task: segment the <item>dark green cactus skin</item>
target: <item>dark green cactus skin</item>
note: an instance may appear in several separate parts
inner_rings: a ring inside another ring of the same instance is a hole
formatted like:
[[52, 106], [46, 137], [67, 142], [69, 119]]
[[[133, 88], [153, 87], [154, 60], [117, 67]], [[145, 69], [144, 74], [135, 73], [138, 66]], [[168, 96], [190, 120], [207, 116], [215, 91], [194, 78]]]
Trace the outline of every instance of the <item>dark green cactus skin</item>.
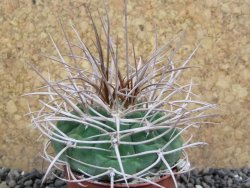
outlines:
[[[79, 171], [79, 169], [88, 174], [94, 176], [103, 173], [105, 170], [100, 169], [85, 165], [66, 157], [67, 155], [82, 162], [101, 167], [112, 167], [121, 172], [116, 156], [115, 151], [111, 143], [107, 144], [78, 144], [78, 146], [89, 146], [102, 148], [112, 150], [110, 151], [104, 151], [89, 149], [84, 149], [70, 148], [65, 151], [60, 158], [60, 159], [68, 162], [73, 171]], [[147, 151], [157, 150], [163, 146], [179, 132], [177, 129], [171, 129], [164, 136], [154, 141], [145, 144], [135, 145], [127, 145], [119, 144], [119, 151], [121, 156], [124, 156]], [[97, 135], [102, 133], [98, 129], [88, 126], [75, 122], [63, 121], [59, 121], [57, 124], [57, 128], [72, 138], [80, 140], [84, 140], [88, 137]], [[148, 154], [142, 156], [122, 159], [123, 168], [126, 174], [134, 174], [146, 168], [156, 161], [158, 157], [157, 154]], [[167, 131], [166, 129], [161, 129], [148, 132], [142, 132], [134, 134], [121, 140], [124, 141], [135, 142], [147, 140]], [[164, 156], [170, 166], [174, 165], [179, 160], [182, 152], [180, 150]], [[177, 136], [164, 151], [169, 151], [181, 147], [183, 143], [181, 137]], [[161, 161], [149, 171], [154, 172], [166, 169], [166, 165]], [[52, 145], [56, 153], [60, 152], [65, 145], [55, 141], [52, 141]], [[120, 130], [135, 128], [142, 126], [138, 123], [131, 123], [128, 125], [120, 125]], [[144, 117], [145, 112], [136, 112], [136, 113], [126, 116], [127, 119], [131, 119]], [[157, 113], [146, 119], [151, 122], [158, 119], [164, 115], [163, 113]], [[110, 136], [101, 136], [90, 140], [110, 140]], [[110, 117], [111, 116], [101, 109], [94, 109], [106, 117]], [[102, 122], [104, 123], [115, 129], [115, 124], [112, 122]], [[89, 115], [93, 116], [97, 116], [92, 110], [88, 110]], [[104, 182], [110, 178], [107, 176], [102, 179]], [[115, 179], [122, 178], [115, 175]]]

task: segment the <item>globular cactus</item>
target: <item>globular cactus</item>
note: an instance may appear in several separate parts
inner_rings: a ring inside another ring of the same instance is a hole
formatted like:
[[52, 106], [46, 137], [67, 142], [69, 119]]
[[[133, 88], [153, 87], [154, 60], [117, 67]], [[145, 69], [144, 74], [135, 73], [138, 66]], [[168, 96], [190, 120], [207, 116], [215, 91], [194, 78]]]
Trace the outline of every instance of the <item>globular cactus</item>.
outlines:
[[[127, 19], [125, 19], [126, 43], [126, 55], [124, 64], [120, 64], [118, 42], [114, 43], [110, 35], [109, 17], [100, 18], [106, 38], [105, 48], [100, 39], [100, 35], [90, 13], [96, 41], [95, 45], [98, 55], [94, 55], [81, 39], [79, 34], [74, 26], [72, 27], [79, 44], [71, 42], [64, 28], [63, 30], [70, 55], [62, 55], [52, 36], [51, 39], [59, 58], [51, 57], [53, 61], [61, 63], [68, 76], [65, 80], [53, 81], [47, 79], [33, 66], [34, 70], [46, 83], [47, 91], [40, 91], [32, 94], [46, 95], [48, 98], [40, 101], [43, 106], [40, 111], [30, 112], [33, 124], [49, 139], [44, 148], [44, 158], [51, 162], [45, 177], [53, 166], [64, 165], [75, 181], [84, 183], [89, 180], [110, 182], [112, 186], [115, 183], [125, 183], [129, 187], [130, 181], [149, 182], [159, 187], [163, 187], [155, 183], [151, 178], [169, 174], [174, 178], [174, 174], [185, 172], [189, 163], [185, 148], [194, 147], [202, 143], [190, 143], [190, 139], [183, 141], [182, 134], [191, 127], [196, 127], [203, 123], [209, 123], [200, 120], [209, 116], [205, 111], [216, 106], [195, 100], [196, 96], [192, 91], [193, 82], [181, 86], [177, 81], [183, 70], [189, 68], [187, 65], [197, 48], [185, 60], [176, 62], [174, 58], [177, 52], [181, 38], [176, 37], [161, 47], [156, 46], [154, 52], [146, 58], [136, 57], [134, 47], [132, 49], [133, 59], [129, 55]], [[51, 144], [57, 154], [51, 155], [47, 151]], [[72, 171], [84, 176], [75, 178]], [[75, 52], [75, 48], [82, 50], [82, 55]], [[64, 57], [71, 58], [72, 62], [67, 62]], [[85, 66], [87, 61], [89, 68], [81, 68]], [[178, 43], [177, 47], [173, 47], [175, 43]]]
[[[92, 117], [104, 117], [108, 119], [99, 121], [99, 122], [108, 126], [110, 128], [103, 128], [108, 132], [102, 136], [102, 131], [94, 127], [72, 121], [59, 121], [57, 124], [57, 128], [71, 138], [81, 141], [87, 140], [98, 141], [107, 141], [104, 143], [80, 143], [75, 146], [90, 147], [89, 149], [74, 148], [70, 148], [62, 154], [61, 159], [68, 162], [72, 170], [85, 172], [84, 173], [89, 176], [96, 176], [105, 172], [105, 168], [107, 169], [111, 167], [118, 171], [120, 170], [119, 162], [117, 159], [114, 144], [117, 144], [117, 145], [123, 166], [124, 174], [135, 174], [140, 172], [149, 167], [148, 173], [152, 173], [163, 172], [166, 168], [165, 164], [162, 161], [156, 162], [158, 158], [158, 154], [152, 151], [158, 151], [161, 147], [166, 152], [171, 152], [163, 156], [169, 165], [172, 166], [181, 158], [181, 150], [178, 150], [182, 145], [182, 140], [179, 134], [179, 129], [172, 127], [166, 128], [164, 125], [165, 114], [161, 112], [155, 112], [151, 113], [146, 116], [147, 111], [141, 111], [129, 113], [123, 117], [118, 117], [121, 119], [120, 128], [120, 139], [117, 138], [118, 134], [116, 130], [116, 123], [112, 119], [112, 115], [103, 109], [99, 108], [95, 108], [83, 112], [90, 115]], [[53, 141], [52, 144], [56, 152], [59, 153], [66, 145], [59, 142]], [[109, 176], [104, 176], [101, 180], [109, 180]], [[115, 176], [115, 179], [123, 178], [119, 176]], [[91, 148], [98, 148], [101, 150], [94, 150]], [[144, 152], [150, 152], [142, 155], [140, 154]], [[150, 126], [143, 129], [144, 126]], [[178, 151], [172, 152], [175, 149]], [[126, 121], [122, 122], [124, 118]], [[97, 122], [95, 125], [99, 126]]]

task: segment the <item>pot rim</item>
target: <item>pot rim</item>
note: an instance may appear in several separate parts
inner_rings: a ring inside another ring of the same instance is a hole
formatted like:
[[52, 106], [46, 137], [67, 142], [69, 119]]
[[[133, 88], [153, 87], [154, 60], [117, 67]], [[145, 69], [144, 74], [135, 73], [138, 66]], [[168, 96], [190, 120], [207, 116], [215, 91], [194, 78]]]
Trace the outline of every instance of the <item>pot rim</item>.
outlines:
[[[155, 180], [151, 180], [155, 183], [156, 183], [160, 182], [166, 179], [171, 177], [171, 175], [169, 174], [165, 175], [161, 176], [163, 177], [157, 178]], [[129, 187], [141, 187], [145, 186], [152, 185], [151, 183], [145, 183], [129, 184], [128, 182]], [[104, 183], [96, 181], [86, 181], [86, 182], [95, 184], [105, 186], [110, 187], [110, 184], [108, 183]], [[123, 188], [127, 187], [127, 185], [123, 183], [121, 184], [114, 184], [115, 187], [119, 187]]]
[[[81, 183], [83, 186], [85, 183], [89, 183], [102, 186], [109, 187], [110, 187], [110, 183], [106, 183], [95, 181], [89, 180], [87, 180]], [[152, 180], [154, 183], [158, 183], [164, 181], [165, 179], [172, 178], [171, 175], [172, 174], [165, 174], [167, 175], [163, 175], [163, 176], [158, 178], [158, 177]], [[133, 184], [128, 183], [129, 187], [133, 188], [138, 187], [140, 187], [152, 185], [153, 184], [149, 183], [145, 182], [146, 183], [135, 183], [137, 184], [131, 183]], [[122, 183], [118, 184], [114, 184], [115, 187], [122, 188], [126, 188], [127, 186], [126, 184]], [[66, 169], [64, 166], [64, 170], [66, 173], [64, 174], [67, 174], [67, 167]], [[73, 183], [69, 181], [68, 183]], [[176, 172], [176, 170], [173, 171]], [[77, 178], [77, 175], [76, 176]]]

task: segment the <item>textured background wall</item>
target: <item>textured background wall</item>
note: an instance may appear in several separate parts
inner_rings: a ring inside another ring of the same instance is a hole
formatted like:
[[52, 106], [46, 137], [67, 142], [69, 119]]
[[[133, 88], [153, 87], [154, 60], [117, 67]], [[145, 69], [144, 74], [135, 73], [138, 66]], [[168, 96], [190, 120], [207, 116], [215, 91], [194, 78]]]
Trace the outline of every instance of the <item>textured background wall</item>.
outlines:
[[[250, 166], [250, 141], [249, 137], [250, 127], [250, 72], [249, 68], [250, 48], [250, 0], [205, 0], [201, 1], [189, 0], [130, 0], [128, 7], [130, 36], [134, 38], [137, 54], [148, 54], [154, 47], [154, 26], [157, 25], [160, 43], [168, 40], [174, 35], [185, 29], [186, 37], [182, 51], [191, 51], [200, 40], [202, 44], [192, 61], [192, 65], [202, 67], [188, 72], [187, 77], [192, 77], [195, 82], [200, 84], [198, 91], [204, 100], [220, 105], [219, 112], [222, 116], [215, 121], [222, 123], [218, 126], [206, 126], [195, 132], [195, 138], [209, 143], [209, 147], [205, 147], [191, 152], [191, 158], [194, 165], [201, 167], [211, 166], [222, 167], [231, 167]], [[38, 134], [32, 127], [29, 121], [24, 115], [27, 111], [27, 99], [34, 108], [37, 104], [37, 97], [32, 99], [21, 97], [23, 93], [29, 92], [42, 85], [41, 81], [27, 65], [27, 61], [38, 66], [41, 71], [46, 74], [48, 66], [50, 68], [50, 73], [56, 77], [64, 77], [60, 70], [52, 66], [47, 58], [42, 58], [41, 54], [50, 54], [54, 53], [51, 42], [48, 38], [49, 32], [60, 46], [63, 42], [63, 38], [57, 18], [58, 14], [67, 27], [72, 21], [79, 30], [82, 37], [88, 42], [94, 37], [83, 7], [84, 0], [32, 0], [1, 0], [0, 7], [0, 126], [0, 166], [8, 166], [25, 169], [41, 168], [42, 162], [39, 153], [42, 140], [37, 140]], [[118, 34], [119, 39], [124, 38], [123, 27], [123, 1], [119, 0], [109, 1], [110, 15], [112, 22], [112, 32]], [[91, 1], [91, 6], [96, 16], [95, 7], [100, 7], [100, 1]]]

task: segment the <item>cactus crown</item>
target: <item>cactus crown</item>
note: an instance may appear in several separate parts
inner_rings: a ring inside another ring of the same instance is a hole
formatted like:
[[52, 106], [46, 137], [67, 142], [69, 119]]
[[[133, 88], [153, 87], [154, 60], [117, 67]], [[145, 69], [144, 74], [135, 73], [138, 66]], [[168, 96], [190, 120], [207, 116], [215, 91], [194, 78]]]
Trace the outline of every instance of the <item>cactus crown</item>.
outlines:
[[[81, 39], [79, 34], [73, 25], [72, 28], [78, 42], [77, 46], [73, 45], [62, 26], [69, 52], [68, 57], [72, 59], [72, 63], [66, 62], [65, 56], [61, 54], [55, 42], [51, 36], [52, 42], [60, 59], [51, 58], [55, 61], [60, 63], [68, 74], [68, 78], [54, 82], [47, 79], [33, 66], [34, 70], [43, 78], [47, 85], [47, 92], [37, 92], [32, 94], [46, 95], [48, 98], [41, 102], [44, 106], [40, 111], [31, 113], [33, 123], [49, 140], [45, 145], [45, 158], [51, 162], [47, 174], [53, 165], [59, 168], [58, 164], [66, 165], [69, 172], [74, 171], [83, 174], [82, 178], [73, 181], [83, 182], [88, 180], [107, 181], [112, 184], [122, 182], [128, 184], [133, 180], [152, 183], [159, 187], [162, 187], [146, 177], [151, 176], [158, 176], [170, 174], [174, 177], [174, 169], [179, 166], [178, 173], [184, 172], [188, 163], [188, 158], [184, 151], [185, 148], [192, 147], [202, 143], [190, 143], [190, 139], [184, 143], [180, 135], [189, 128], [201, 124], [200, 119], [208, 116], [203, 112], [215, 106], [192, 99], [196, 96], [191, 91], [193, 83], [182, 86], [177, 83], [178, 78], [187, 65], [197, 48], [193, 51], [189, 57], [180, 64], [174, 61], [174, 56], [179, 47], [172, 48], [178, 38], [173, 39], [161, 47], [156, 47], [154, 52], [148, 57], [144, 59], [136, 57], [134, 47], [132, 49], [133, 62], [129, 56], [128, 44], [127, 15], [125, 10], [126, 49], [125, 68], [120, 70], [118, 54], [118, 43], [113, 41], [110, 35], [109, 17], [100, 18], [106, 38], [106, 43], [104, 48], [92, 17], [89, 13], [96, 39], [95, 43], [98, 56], [93, 54]], [[56, 153], [55, 157], [49, 155], [46, 150], [51, 143]], [[90, 64], [90, 70], [80, 68], [81, 60]], [[74, 51], [74, 47], [81, 48], [83, 55], [77, 55]]]

